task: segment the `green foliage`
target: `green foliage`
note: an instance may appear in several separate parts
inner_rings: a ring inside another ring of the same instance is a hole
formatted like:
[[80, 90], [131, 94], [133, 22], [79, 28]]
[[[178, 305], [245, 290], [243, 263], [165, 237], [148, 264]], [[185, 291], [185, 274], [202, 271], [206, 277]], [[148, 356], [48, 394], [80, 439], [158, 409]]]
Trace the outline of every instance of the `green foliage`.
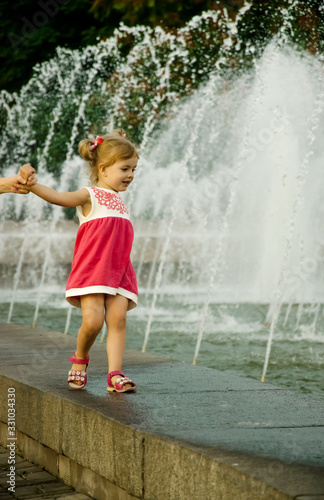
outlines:
[[244, 17], [244, 21], [240, 26], [240, 36], [246, 46], [253, 46], [260, 55], [266, 44], [277, 34], [283, 29], [283, 23], [285, 22], [290, 25], [290, 33], [287, 33], [287, 37], [293, 40], [294, 44], [305, 50], [308, 50], [313, 53], [323, 51], [324, 31], [324, 5], [322, 0], [307, 0], [303, 2], [293, 2], [290, 0], [262, 0], [252, 3], [251, 7]]
[[[28, 81], [35, 64], [53, 57], [57, 46], [73, 48], [78, 48], [94, 44], [100, 39], [105, 39], [113, 35], [115, 29], [122, 23], [128, 26], [144, 25], [152, 27], [161, 26], [165, 29], [175, 29], [183, 27], [192, 17], [210, 9], [221, 12], [226, 8], [230, 18], [234, 19], [239, 9], [244, 4], [244, 0], [189, 0], [185, 1], [169, 0], [162, 1], [152, 0], [71, 0], [39, 0], [37, 3], [31, 0], [22, 0], [18, 2], [0, 2], [0, 57], [1, 63], [0, 88], [15, 91]], [[244, 25], [240, 25], [241, 37], [247, 45], [254, 45], [260, 52], [270, 38], [276, 34], [281, 25], [282, 11], [292, 5], [292, 0], [259, 0], [255, 2], [250, 0], [251, 8], [245, 18]], [[294, 11], [294, 35], [300, 46], [314, 53], [319, 50], [323, 50], [324, 37], [323, 0], [306, 0], [299, 2]]]
[[[117, 20], [118, 24], [121, 22], [129, 26], [133, 26], [140, 24], [153, 27], [159, 25], [165, 27], [183, 27], [192, 17], [212, 8], [215, 3], [213, 0], [189, 0], [185, 1], [169, 0], [162, 1], [152, 0], [138, 0], [135, 2], [132, 0], [117, 0], [113, 1], [107, 0], [94, 0], [91, 11], [92, 11], [96, 19]], [[232, 2], [219, 2], [222, 4], [235, 4]], [[242, 5], [242, 1], [235, 2]]]

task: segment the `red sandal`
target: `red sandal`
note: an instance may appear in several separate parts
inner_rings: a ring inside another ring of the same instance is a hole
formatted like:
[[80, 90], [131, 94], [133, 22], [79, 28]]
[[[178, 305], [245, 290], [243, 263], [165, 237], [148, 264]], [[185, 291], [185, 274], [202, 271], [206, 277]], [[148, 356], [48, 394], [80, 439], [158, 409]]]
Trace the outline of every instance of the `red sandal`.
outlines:
[[[107, 391], [112, 392], [135, 392], [136, 390], [136, 384], [131, 380], [122, 373], [124, 372], [118, 371], [113, 371], [109, 373], [108, 372], [107, 379], [108, 386], [107, 387]], [[114, 384], [112, 383], [111, 378], [116, 375], [121, 375], [121, 377], [117, 379], [116, 380]], [[131, 384], [133, 386], [131, 387], [123, 387], [127, 384]]]
[[[86, 368], [85, 371], [71, 370], [69, 371], [68, 378], [68, 384], [70, 388], [75, 389], [80, 389], [84, 388], [87, 382], [87, 379], [86, 370], [88, 366], [89, 362], [89, 357], [85, 359], [81, 359], [76, 357], [75, 352], [72, 357], [69, 357], [69, 361], [73, 363], [80, 364], [86, 364]], [[75, 380], [79, 380], [83, 383], [79, 385], [74, 382]]]

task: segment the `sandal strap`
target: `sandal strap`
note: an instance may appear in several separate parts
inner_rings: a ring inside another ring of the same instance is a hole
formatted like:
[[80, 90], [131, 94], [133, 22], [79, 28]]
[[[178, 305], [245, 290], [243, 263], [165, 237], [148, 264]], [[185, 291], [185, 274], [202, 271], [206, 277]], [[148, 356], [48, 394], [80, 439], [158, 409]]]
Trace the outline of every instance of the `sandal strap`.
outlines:
[[68, 374], [70, 375], [68, 376], [73, 375], [79, 375], [84, 376], [86, 375], [86, 371], [70, 370]]
[[[119, 390], [121, 390], [125, 384], [130, 384], [134, 387], [136, 387], [136, 385], [133, 381], [123, 374], [123, 372], [119, 371], [115, 371], [108, 373], [107, 378], [107, 380], [108, 386], [113, 387]], [[121, 377], [115, 381], [114, 385], [111, 380], [112, 376], [116, 376], [114, 375], [121, 375]]]
[[86, 375], [82, 376], [74, 375], [69, 375], [68, 377], [68, 381], [75, 380], [79, 380], [83, 381], [87, 379], [87, 376]]
[[120, 376], [124, 377], [124, 375], [122, 371], [113, 371], [109, 373], [108, 372], [107, 379], [108, 386], [113, 387], [114, 387], [114, 386], [111, 381], [111, 378], [116, 375], [122, 375]]
[[107, 377], [108, 377], [112, 378], [111, 377], [116, 375], [120, 375], [124, 377], [125, 376], [122, 371], [113, 371], [109, 373], [108, 373]]
[[89, 357], [84, 359], [78, 358], [76, 356], [74, 352], [74, 355], [70, 357], [69, 356], [69, 361], [76, 364], [89, 364]]
[[68, 382], [72, 381], [72, 382], [76, 380], [80, 380], [86, 384], [87, 379], [87, 375], [85, 370], [73, 370], [71, 369], [68, 374]]
[[131, 387], [136, 387], [136, 385], [132, 380], [125, 376], [125, 377], [118, 379], [115, 382], [115, 389], [116, 387], [119, 391], [120, 390], [127, 384], [131, 384], [133, 386]]

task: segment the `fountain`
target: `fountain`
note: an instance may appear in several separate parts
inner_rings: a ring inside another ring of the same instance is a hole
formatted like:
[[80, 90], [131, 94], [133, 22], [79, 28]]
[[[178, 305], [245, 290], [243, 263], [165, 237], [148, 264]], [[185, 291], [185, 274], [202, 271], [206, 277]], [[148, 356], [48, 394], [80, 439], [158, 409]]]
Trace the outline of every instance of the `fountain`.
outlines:
[[[225, 13], [208, 12], [194, 19], [175, 36], [160, 29], [120, 27], [112, 38], [80, 51], [59, 49], [54, 59], [36, 67], [34, 75], [18, 96], [2, 92], [0, 101], [5, 127], [2, 132], [2, 175], [10, 175], [28, 160], [37, 168], [40, 181], [62, 190], [74, 189], [88, 184], [76, 151], [77, 142], [88, 132], [103, 133], [117, 126], [126, 126], [126, 117], [130, 118], [127, 130], [139, 142], [140, 162], [136, 179], [125, 199], [130, 208], [135, 230], [133, 258], [144, 303], [138, 307], [143, 335], [143, 352], [147, 348], [154, 323], [161, 313], [185, 324], [184, 330], [197, 337], [192, 353], [196, 364], [206, 334], [209, 340], [216, 316], [224, 319], [224, 308], [247, 304], [265, 308], [261, 327], [265, 357], [262, 376], [264, 381], [269, 361], [271, 345], [277, 331], [302, 334], [322, 343], [324, 241], [321, 235], [323, 174], [321, 138], [324, 122], [323, 58], [297, 49], [291, 38], [291, 16], [298, 2], [294, 1], [282, 13], [282, 25], [276, 36], [265, 48], [261, 56], [254, 55], [255, 46], [244, 46], [239, 36], [240, 26], [251, 5], [247, 2], [233, 22]], [[2, 294], [10, 297], [8, 318], [11, 322], [19, 289], [31, 288], [35, 301], [34, 326], [46, 291], [63, 293], [77, 227], [73, 215], [60, 207], [49, 207], [32, 195], [25, 197], [5, 195], [0, 198]], [[211, 38], [215, 26], [223, 29], [223, 44], [215, 51], [209, 50], [204, 82], [196, 85], [197, 68], [192, 62], [188, 40], [193, 33], [203, 33], [207, 25]], [[236, 68], [232, 69], [234, 54], [241, 54], [242, 49], [249, 62], [249, 68], [244, 70], [236, 55]], [[122, 50], [124, 36], [133, 38], [133, 48], [125, 55]], [[172, 78], [175, 68], [181, 69], [176, 87]], [[147, 81], [148, 67], [156, 76], [156, 82]], [[65, 330], [69, 329], [72, 311], [68, 309]], [[183, 76], [190, 72], [191, 63], [191, 87]], [[47, 117], [41, 128], [38, 123], [44, 112]], [[237, 326], [231, 315], [232, 329]]]

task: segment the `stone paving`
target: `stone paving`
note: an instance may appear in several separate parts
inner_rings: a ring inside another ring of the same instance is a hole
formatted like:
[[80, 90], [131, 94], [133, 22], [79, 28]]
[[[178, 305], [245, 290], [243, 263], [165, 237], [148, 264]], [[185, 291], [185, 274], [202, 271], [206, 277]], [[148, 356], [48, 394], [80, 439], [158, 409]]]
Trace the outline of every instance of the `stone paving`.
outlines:
[[77, 500], [90, 500], [91, 497], [77, 492], [72, 487], [67, 485], [61, 480], [45, 471], [45, 470], [23, 459], [23, 457], [16, 453], [15, 466], [15, 492], [8, 491], [8, 471], [10, 467], [8, 463], [9, 451], [0, 445], [0, 496], [1, 500], [8, 500], [17, 499], [21, 500], [44, 499]]

